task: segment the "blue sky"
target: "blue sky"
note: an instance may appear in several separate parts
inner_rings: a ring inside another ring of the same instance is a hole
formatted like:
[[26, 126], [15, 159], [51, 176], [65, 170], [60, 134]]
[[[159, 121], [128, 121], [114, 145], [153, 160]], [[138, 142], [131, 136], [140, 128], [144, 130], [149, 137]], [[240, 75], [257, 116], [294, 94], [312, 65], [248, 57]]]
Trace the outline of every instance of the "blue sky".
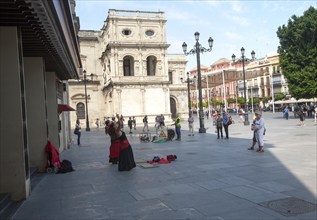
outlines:
[[[207, 66], [221, 58], [226, 58], [230, 59], [233, 52], [238, 58], [241, 54], [240, 51], [241, 47], [245, 48], [246, 57], [251, 58], [250, 54], [253, 49], [256, 53], [256, 58], [261, 58], [272, 52], [276, 52], [279, 42], [276, 33], [279, 26], [286, 24], [292, 15], [301, 16], [311, 6], [317, 8], [317, 0], [267, 1], [256, 0], [250, 1], [245, 0], [239, 1], [214, 0], [214, 1], [191, 0], [177, 1], [170, 0], [152, 1], [149, 0], [137, 1], [82, 0], [76, 0], [76, 13], [80, 18], [81, 30], [100, 30], [107, 17], [109, 9], [133, 10], [148, 11], [164, 11], [167, 21], [167, 41], [170, 45], [168, 52], [172, 54], [182, 53], [182, 45], [185, 41], [188, 46], [188, 50], [192, 49], [195, 43], [194, 34], [197, 30], [200, 34], [200, 42], [204, 47], [208, 47], [207, 39], [211, 36], [214, 40], [214, 45], [212, 51], [201, 54], [201, 64]], [[187, 71], [196, 66], [196, 55], [188, 55]]]

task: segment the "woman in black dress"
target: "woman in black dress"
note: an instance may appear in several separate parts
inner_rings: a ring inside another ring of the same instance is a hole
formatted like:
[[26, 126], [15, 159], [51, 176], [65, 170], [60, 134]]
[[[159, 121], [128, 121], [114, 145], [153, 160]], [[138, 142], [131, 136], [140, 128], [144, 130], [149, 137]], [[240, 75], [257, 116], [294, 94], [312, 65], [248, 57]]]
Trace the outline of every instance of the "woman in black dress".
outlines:
[[119, 155], [118, 166], [118, 170], [121, 171], [128, 171], [135, 167], [137, 167], [136, 166], [133, 153], [132, 148], [125, 134], [125, 132], [121, 131], [121, 125], [122, 121], [118, 120], [109, 131], [110, 136], [115, 140], [113, 144], [118, 145], [116, 144], [120, 145], [118, 146], [120, 150]]

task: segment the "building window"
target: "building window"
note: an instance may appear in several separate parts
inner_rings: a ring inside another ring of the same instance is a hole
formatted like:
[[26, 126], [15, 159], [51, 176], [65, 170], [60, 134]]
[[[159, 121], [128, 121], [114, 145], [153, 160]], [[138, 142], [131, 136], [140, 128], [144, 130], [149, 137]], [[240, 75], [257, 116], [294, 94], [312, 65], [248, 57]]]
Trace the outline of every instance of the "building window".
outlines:
[[154, 35], [154, 31], [152, 30], [148, 30], [144, 33], [148, 36], [153, 36]]
[[122, 32], [123, 35], [127, 36], [131, 34], [131, 30], [129, 29], [123, 29]]
[[173, 83], [173, 72], [171, 71], [169, 71], [168, 75], [169, 73], [169, 82], [172, 83]]
[[124, 76], [134, 76], [134, 61], [133, 57], [129, 56], [125, 56], [123, 59], [123, 68]]
[[152, 56], [149, 56], [147, 59], [147, 76], [155, 76], [156, 72], [156, 57]]

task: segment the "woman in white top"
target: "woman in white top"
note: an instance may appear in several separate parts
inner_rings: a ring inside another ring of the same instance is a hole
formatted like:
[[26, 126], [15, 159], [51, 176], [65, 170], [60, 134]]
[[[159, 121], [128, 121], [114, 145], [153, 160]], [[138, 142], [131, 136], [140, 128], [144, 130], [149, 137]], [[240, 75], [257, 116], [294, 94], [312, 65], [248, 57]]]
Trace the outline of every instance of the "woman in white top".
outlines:
[[81, 128], [80, 121], [78, 118], [76, 121], [76, 126], [77, 134], [76, 132], [77, 138], [77, 143], [79, 147], [80, 145], [81, 132]]

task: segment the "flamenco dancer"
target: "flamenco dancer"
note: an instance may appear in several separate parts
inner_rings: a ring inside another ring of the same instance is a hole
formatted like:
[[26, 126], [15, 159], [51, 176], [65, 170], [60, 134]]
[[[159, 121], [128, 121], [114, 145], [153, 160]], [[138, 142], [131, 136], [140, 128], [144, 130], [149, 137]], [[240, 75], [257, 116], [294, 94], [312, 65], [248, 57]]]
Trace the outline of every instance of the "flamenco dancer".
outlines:
[[[132, 169], [136, 166], [133, 153], [132, 148], [128, 140], [124, 131], [121, 131], [121, 125], [122, 121], [121, 120], [117, 120], [117, 122], [113, 123], [109, 126], [109, 134], [111, 138], [111, 144], [110, 149], [109, 162], [113, 163], [114, 164], [118, 163], [118, 170], [121, 171], [128, 171]], [[119, 117], [117, 114], [117, 118], [119, 119]]]

